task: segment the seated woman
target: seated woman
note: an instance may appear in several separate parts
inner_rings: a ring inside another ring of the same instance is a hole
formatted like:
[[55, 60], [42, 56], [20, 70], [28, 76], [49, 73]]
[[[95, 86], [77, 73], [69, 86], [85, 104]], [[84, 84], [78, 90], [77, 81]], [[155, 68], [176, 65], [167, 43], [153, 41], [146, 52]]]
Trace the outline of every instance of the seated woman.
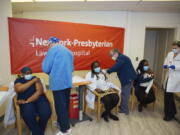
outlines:
[[155, 96], [154, 92], [152, 88], [154, 75], [152, 71], [150, 70], [149, 65], [147, 60], [144, 60], [140, 61], [140, 62], [136, 71], [137, 71], [137, 79], [135, 81], [135, 95], [136, 95], [139, 102], [138, 109], [139, 112], [143, 112], [141, 111], [144, 109], [142, 108], [147, 106], [147, 104], [149, 104], [155, 101]]
[[114, 93], [106, 95], [105, 96], [101, 98], [101, 102], [103, 103], [105, 107], [105, 111], [102, 114], [102, 119], [103, 117], [105, 121], [108, 122], [108, 117], [114, 120], [119, 120], [119, 118], [111, 113], [111, 110], [117, 105], [119, 101], [119, 97], [117, 93], [116, 94], [115, 89], [118, 90], [120, 89], [118, 88], [112, 84], [113, 83], [108, 82], [106, 74], [102, 71], [100, 67], [100, 63], [96, 61], [91, 64], [91, 72], [87, 73], [86, 77], [86, 81], [87, 80], [93, 83], [88, 85], [88, 89], [91, 90], [89, 91], [88, 92], [86, 98], [87, 103], [90, 108], [94, 109], [94, 106], [95, 96], [91, 91], [96, 91], [96, 92], [100, 93], [104, 93], [108, 91], [114, 91]]
[[[15, 90], [17, 94], [17, 101], [20, 106], [21, 115], [26, 124], [31, 131], [32, 133], [32, 135], [44, 135], [45, 130], [48, 120], [49, 119], [51, 114], [50, 105], [45, 95], [44, 94], [42, 84], [39, 78], [32, 76], [32, 70], [28, 67], [24, 67], [21, 71], [21, 77], [17, 78], [15, 82]], [[39, 119], [37, 120], [36, 118], [38, 115]]]

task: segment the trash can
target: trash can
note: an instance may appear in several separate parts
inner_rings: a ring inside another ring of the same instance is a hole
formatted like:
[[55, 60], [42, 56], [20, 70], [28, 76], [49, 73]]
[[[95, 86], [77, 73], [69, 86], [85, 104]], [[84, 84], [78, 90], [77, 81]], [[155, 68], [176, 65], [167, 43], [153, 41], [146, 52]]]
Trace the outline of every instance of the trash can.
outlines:
[[78, 119], [79, 117], [79, 103], [78, 94], [71, 94], [70, 97], [69, 114], [69, 118], [72, 119]]

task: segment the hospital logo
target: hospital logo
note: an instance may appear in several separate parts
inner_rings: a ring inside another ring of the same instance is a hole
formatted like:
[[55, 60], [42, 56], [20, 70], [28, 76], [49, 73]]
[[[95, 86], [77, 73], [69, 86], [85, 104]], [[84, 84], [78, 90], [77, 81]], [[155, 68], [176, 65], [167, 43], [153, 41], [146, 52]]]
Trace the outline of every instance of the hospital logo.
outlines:
[[38, 38], [34, 36], [29, 40], [29, 45], [33, 47], [42, 46], [48, 46], [49, 43], [48, 40], [46, 40], [42, 38]]

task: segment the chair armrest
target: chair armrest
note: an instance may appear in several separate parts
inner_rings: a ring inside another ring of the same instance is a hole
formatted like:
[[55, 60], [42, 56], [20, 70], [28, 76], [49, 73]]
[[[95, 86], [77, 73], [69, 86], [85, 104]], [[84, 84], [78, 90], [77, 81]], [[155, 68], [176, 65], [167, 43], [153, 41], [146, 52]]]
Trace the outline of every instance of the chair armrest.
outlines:
[[103, 97], [110, 94], [115, 94], [115, 93], [119, 95], [120, 94], [115, 91], [108, 91], [104, 93], [100, 96]]
[[154, 83], [152, 86], [153, 91], [156, 93], [158, 89], [156, 85]]
[[52, 99], [50, 91], [49, 92], [48, 90], [44, 92], [45, 95], [49, 102], [52, 102]]
[[51, 110], [54, 110], [54, 101], [53, 96], [51, 92], [51, 91], [46, 90], [48, 91], [44, 92], [44, 93], [50, 104]]
[[17, 103], [17, 96], [14, 96], [13, 99], [14, 107], [16, 116], [16, 118], [19, 113], [20, 115], [20, 108], [18, 104]]
[[116, 88], [111, 88], [111, 91], [109, 92], [113, 92], [118, 94], [119, 96], [119, 90], [115, 89]]
[[92, 91], [88, 90], [91, 92], [96, 96], [99, 97], [104, 97], [106, 95], [116, 93], [119, 95], [119, 94], [118, 90], [112, 89], [115, 91], [109, 91], [102, 93], [98, 93], [96, 90]]
[[56, 117], [55, 119], [56, 115], [55, 111], [56, 113], [55, 109], [53, 96], [51, 91], [50, 90], [46, 90], [44, 93], [50, 104], [51, 112], [52, 112], [51, 117], [52, 121], [55, 121]]
[[98, 96], [98, 97], [102, 95], [102, 93], [98, 93], [96, 90], [92, 91], [88, 89], [88, 90], [96, 96]]

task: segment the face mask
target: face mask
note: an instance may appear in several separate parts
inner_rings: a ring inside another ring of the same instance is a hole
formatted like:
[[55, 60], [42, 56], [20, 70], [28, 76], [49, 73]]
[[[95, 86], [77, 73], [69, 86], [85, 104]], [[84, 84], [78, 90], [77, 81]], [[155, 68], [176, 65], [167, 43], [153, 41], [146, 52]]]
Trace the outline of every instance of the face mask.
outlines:
[[31, 80], [33, 76], [30, 74], [28, 75], [26, 75], [24, 76], [25, 80]]
[[149, 66], [145, 66], [143, 67], [144, 71], [148, 71], [149, 70]]
[[101, 69], [100, 67], [96, 67], [98, 68], [94, 68], [94, 71], [97, 73], [99, 73]]
[[172, 51], [176, 54], [178, 54], [180, 51], [180, 49], [172, 49]]
[[114, 56], [113, 55], [112, 60], [116, 61], [117, 58]]
[[118, 54], [116, 53], [112, 55], [112, 60], [116, 61], [118, 57]]

